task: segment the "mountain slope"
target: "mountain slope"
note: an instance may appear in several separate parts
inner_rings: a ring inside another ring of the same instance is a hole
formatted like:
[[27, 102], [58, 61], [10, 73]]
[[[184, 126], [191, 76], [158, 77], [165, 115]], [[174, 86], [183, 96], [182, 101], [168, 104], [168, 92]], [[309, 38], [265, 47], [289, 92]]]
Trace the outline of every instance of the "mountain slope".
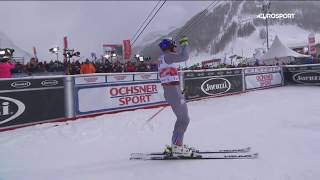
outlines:
[[[207, 58], [227, 53], [238, 53], [238, 55], [243, 54], [251, 58], [255, 48], [266, 47], [265, 23], [263, 19], [257, 19], [256, 16], [261, 12], [261, 8], [256, 5], [260, 4], [256, 1], [222, 1], [214, 8], [206, 11], [205, 16], [199, 13], [193, 17], [182, 27], [171, 31], [168, 35], [175, 35], [182, 30], [187, 29], [187, 33], [183, 34], [188, 36], [190, 41], [191, 59], [196, 59], [199, 55], [209, 57]], [[277, 34], [284, 44], [299, 43], [306, 40], [309, 32], [320, 32], [320, 20], [317, 18], [320, 14], [320, 2], [310, 1], [271, 1], [271, 12], [278, 13], [295, 13], [295, 19], [281, 19], [269, 20], [270, 26], [269, 40], [271, 45], [273, 39]], [[143, 54], [153, 57], [153, 59], [157, 58], [161, 53], [157, 45], [161, 37], [141, 50]], [[295, 35], [292, 31], [283, 32], [282, 29], [292, 30], [304, 34]], [[250, 46], [243, 46], [240, 42], [246, 42], [247, 39]], [[188, 24], [193, 24], [191, 28]], [[294, 36], [299, 36], [299, 38], [294, 38]], [[200, 18], [200, 21], [194, 21]], [[320, 36], [316, 33], [316, 37]]]

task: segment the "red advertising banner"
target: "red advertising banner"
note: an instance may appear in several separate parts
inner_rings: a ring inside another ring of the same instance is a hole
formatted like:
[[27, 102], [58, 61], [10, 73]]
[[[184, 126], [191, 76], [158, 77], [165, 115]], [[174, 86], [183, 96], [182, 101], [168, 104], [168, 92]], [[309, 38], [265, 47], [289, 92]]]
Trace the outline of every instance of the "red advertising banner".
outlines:
[[309, 34], [308, 39], [309, 53], [311, 55], [315, 56], [316, 54], [316, 50], [315, 37], [314, 33], [310, 33], [312, 34]]
[[[68, 49], [68, 43], [67, 36], [64, 36], [64, 45], [63, 54], [67, 53], [66, 52], [66, 49]], [[66, 55], [64, 58], [64, 62], [68, 61], [67, 60]]]
[[128, 59], [126, 60], [130, 59], [131, 53], [132, 52], [130, 40], [123, 40], [124, 54], [124, 59]]

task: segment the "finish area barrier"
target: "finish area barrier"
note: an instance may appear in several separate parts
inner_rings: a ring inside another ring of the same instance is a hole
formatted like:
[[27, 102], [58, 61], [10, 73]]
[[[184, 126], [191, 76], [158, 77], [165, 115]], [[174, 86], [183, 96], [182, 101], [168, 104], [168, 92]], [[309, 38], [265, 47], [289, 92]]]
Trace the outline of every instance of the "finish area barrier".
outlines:
[[[148, 72], [144, 73], [123, 73], [57, 76], [28, 77], [24, 78], [0, 79], [0, 131], [12, 129], [43, 123], [58, 121], [64, 121], [84, 117], [117, 112], [161, 106], [167, 105], [163, 95], [163, 89], [157, 72]], [[183, 92], [186, 99], [190, 101], [199, 99], [237, 94], [255, 90], [270, 88], [286, 85], [320, 85], [320, 65], [314, 64], [315, 65], [291, 66], [277, 66], [255, 67], [227, 69], [184, 71], [179, 72], [180, 82], [180, 87]]]

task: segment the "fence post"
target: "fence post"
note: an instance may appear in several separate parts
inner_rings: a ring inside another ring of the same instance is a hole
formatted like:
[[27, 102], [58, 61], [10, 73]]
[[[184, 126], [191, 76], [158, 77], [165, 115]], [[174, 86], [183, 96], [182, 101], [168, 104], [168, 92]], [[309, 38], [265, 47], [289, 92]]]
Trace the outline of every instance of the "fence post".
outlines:
[[65, 88], [64, 87], [65, 95], [65, 108], [66, 118], [74, 118], [75, 116], [75, 106], [74, 95], [75, 97], [74, 90], [74, 77], [70, 76], [65, 76], [64, 80]]
[[245, 79], [245, 68], [240, 69], [242, 70], [242, 81], [243, 85], [242, 88], [242, 92], [245, 93], [246, 91], [246, 86], [245, 82], [246, 84]]

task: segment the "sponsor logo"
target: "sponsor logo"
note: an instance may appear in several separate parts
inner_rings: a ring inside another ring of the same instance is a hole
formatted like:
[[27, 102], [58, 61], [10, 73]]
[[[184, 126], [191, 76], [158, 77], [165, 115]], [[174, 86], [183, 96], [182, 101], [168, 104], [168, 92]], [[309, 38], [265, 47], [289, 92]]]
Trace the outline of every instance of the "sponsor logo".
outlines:
[[197, 73], [197, 76], [200, 77], [205, 75], [205, 73], [203, 72], [201, 73]]
[[0, 125], [15, 119], [21, 115], [25, 110], [25, 104], [20, 101], [12, 98], [6, 97], [1, 97], [0, 95]]
[[263, 20], [268, 19], [294, 19], [295, 15], [295, 13], [269, 13], [265, 14], [261, 13], [257, 15], [256, 18], [261, 19], [265, 19]]
[[293, 80], [298, 83], [307, 84], [311, 83], [313, 84], [317, 83], [315, 84], [320, 84], [320, 72], [300, 72], [302, 73], [298, 73], [293, 76]]
[[157, 85], [155, 84], [149, 84], [145, 85], [127, 86], [114, 87], [110, 88], [109, 91], [109, 97], [117, 99], [119, 107], [120, 106], [124, 106], [149, 103], [152, 101], [152, 95], [158, 93]]
[[84, 77], [84, 81], [88, 83], [92, 83], [97, 82], [98, 78], [99, 77]]
[[145, 80], [149, 80], [151, 76], [151, 74], [141, 74], [140, 77]]
[[56, 80], [45, 80], [41, 82], [42, 87], [43, 86], [48, 86], [46, 87], [50, 86], [54, 86], [58, 84], [59, 82]]
[[201, 86], [201, 90], [206, 94], [208, 95], [212, 95], [221, 94], [229, 91], [231, 87], [231, 82], [224, 78], [212, 78], [203, 82]]
[[222, 75], [226, 73], [223, 71], [219, 71], [218, 70], [217, 75]]
[[186, 73], [186, 77], [194, 77], [194, 73]]
[[16, 81], [12, 83], [11, 82], [11, 86], [15, 88], [25, 88], [31, 86], [31, 82], [25, 81]]
[[119, 81], [125, 80], [127, 76], [125, 75], [119, 75], [117, 76], [113, 76], [113, 78]]
[[257, 74], [256, 79], [260, 84], [260, 87], [265, 87], [270, 86], [272, 85], [273, 75], [271, 74], [260, 74], [262, 75], [258, 75]]

